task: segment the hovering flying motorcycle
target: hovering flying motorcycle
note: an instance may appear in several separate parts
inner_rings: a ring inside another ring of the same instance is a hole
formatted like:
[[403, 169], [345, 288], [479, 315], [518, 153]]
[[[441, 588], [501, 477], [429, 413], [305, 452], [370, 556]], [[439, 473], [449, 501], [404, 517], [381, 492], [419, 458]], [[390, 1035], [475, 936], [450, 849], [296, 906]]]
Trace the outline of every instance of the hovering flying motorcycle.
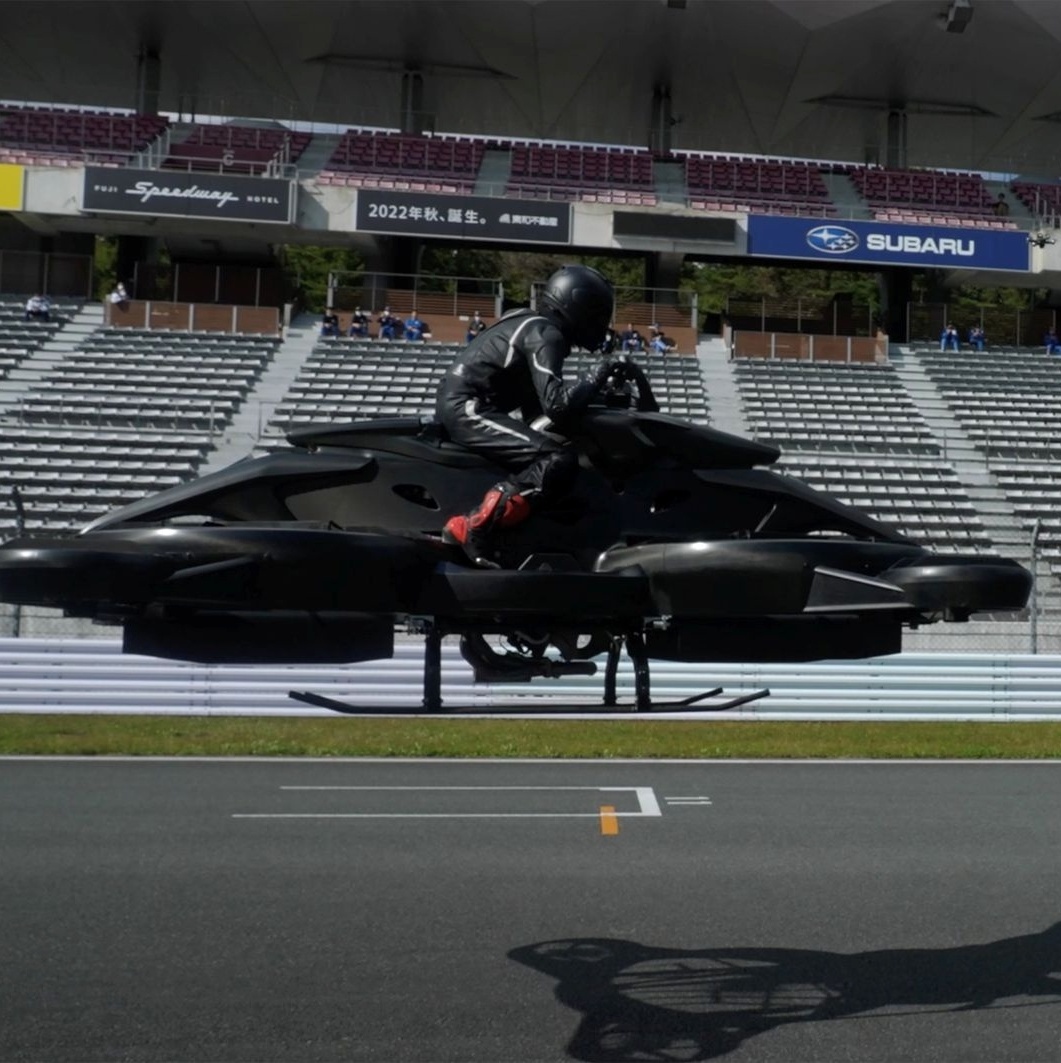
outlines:
[[[643, 371], [627, 362], [604, 401], [589, 408], [567, 434], [581, 459], [574, 490], [532, 520], [501, 533], [498, 569], [476, 568], [440, 535], [446, 517], [468, 510], [504, 472], [446, 438], [437, 422], [406, 418], [307, 427], [289, 433], [290, 449], [253, 459], [120, 508], [67, 537], [22, 537], [0, 547], [0, 600], [62, 608], [69, 615], [124, 625], [123, 649], [132, 653], [210, 663], [350, 663], [391, 657], [399, 624], [425, 636], [424, 708], [441, 709], [441, 638], [456, 634], [477, 681], [516, 681], [597, 672], [596, 658], [606, 654], [603, 705], [615, 706], [617, 667], [624, 647], [634, 666], [636, 710], [651, 709], [649, 660], [779, 662], [858, 658], [899, 652], [903, 627], [966, 619], [974, 612], [1019, 610], [1031, 591], [1031, 573], [1012, 560], [992, 556], [933, 554], [880, 522], [768, 467], [780, 457], [778, 449], [661, 414]], [[353, 707], [306, 692], [291, 692], [299, 700], [347, 712]], [[761, 690], [705, 708], [729, 708], [767, 693]], [[690, 708], [717, 689], [681, 703]]]

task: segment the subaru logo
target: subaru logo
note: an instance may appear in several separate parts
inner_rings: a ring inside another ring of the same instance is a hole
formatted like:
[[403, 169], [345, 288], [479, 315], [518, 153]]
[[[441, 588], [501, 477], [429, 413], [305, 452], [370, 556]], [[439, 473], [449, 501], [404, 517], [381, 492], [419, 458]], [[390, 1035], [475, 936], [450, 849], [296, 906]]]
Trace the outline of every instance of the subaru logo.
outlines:
[[857, 234], [851, 230], [841, 226], [833, 225], [822, 225], [809, 230], [806, 235], [806, 240], [809, 246], [815, 250], [829, 254], [843, 254], [851, 251], [859, 246], [860, 240]]

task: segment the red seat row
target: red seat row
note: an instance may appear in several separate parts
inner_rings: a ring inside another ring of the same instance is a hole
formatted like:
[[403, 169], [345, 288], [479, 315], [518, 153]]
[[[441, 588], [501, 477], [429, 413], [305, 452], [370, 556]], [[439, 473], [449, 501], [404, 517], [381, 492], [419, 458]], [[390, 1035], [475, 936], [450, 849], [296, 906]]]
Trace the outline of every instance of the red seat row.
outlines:
[[99, 114], [85, 112], [5, 107], [0, 112], [0, 144], [11, 147], [23, 147], [36, 150], [51, 147], [62, 150], [135, 152], [144, 148], [167, 127], [169, 121], [165, 117], [115, 113]]
[[257, 174], [266, 171], [272, 163], [295, 163], [312, 139], [312, 134], [284, 129], [231, 125], [203, 125], [196, 127], [186, 139], [171, 146], [163, 166], [170, 169], [201, 170]]
[[480, 166], [485, 148], [485, 143], [387, 134], [369, 134], [350, 131], [343, 136], [325, 167], [327, 171], [380, 172], [399, 173], [410, 171], [427, 175], [459, 175], [473, 178]]

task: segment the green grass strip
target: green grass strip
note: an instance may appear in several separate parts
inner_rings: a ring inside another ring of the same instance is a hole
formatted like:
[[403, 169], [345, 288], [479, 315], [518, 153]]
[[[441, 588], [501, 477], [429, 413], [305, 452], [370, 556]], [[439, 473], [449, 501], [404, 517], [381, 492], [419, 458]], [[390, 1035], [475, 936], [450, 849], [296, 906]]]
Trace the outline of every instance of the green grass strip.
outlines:
[[293, 756], [340, 757], [716, 758], [986, 758], [1017, 759], [1061, 757], [1061, 722], [1024, 723], [912, 722], [763, 722], [751, 720], [671, 721], [652, 720], [590, 721], [469, 719], [177, 717], [171, 716], [0, 714], [0, 754], [47, 755]]

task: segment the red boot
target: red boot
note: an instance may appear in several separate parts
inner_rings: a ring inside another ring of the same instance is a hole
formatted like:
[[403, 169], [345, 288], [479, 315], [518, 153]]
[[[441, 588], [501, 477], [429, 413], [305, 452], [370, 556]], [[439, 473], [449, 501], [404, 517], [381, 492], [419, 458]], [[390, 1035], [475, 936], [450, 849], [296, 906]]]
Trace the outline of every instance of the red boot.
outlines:
[[494, 568], [501, 567], [490, 558], [492, 537], [495, 530], [520, 524], [530, 513], [529, 501], [510, 484], [498, 484], [488, 491], [477, 509], [466, 515], [456, 516], [449, 519], [443, 528], [443, 541], [461, 547], [475, 566]]

